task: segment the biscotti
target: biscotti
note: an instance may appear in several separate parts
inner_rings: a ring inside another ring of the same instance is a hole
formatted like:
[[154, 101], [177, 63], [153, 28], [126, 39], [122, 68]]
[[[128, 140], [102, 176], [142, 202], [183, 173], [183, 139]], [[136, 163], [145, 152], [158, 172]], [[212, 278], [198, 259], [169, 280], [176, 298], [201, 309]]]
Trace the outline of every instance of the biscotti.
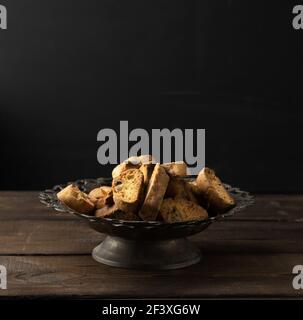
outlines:
[[172, 198], [186, 199], [195, 203], [199, 203], [198, 202], [193, 192], [189, 183], [189, 182], [179, 178], [171, 178], [168, 185], [165, 196], [167, 198], [171, 197]]
[[165, 163], [161, 165], [166, 171], [167, 174], [171, 177], [185, 177], [187, 174], [187, 166], [185, 162], [181, 161], [176, 161], [178, 162]]
[[195, 193], [194, 193], [191, 185], [189, 181], [185, 181], [185, 186], [186, 196], [187, 194], [186, 199], [193, 202], [197, 204], [199, 204], [199, 202], [196, 197]]
[[144, 178], [142, 172], [138, 169], [131, 169], [122, 173], [112, 181], [114, 203], [116, 204], [117, 208], [125, 212], [133, 212], [131, 213], [137, 212], [141, 203], [142, 199], [144, 184]]
[[107, 205], [112, 205], [113, 203], [113, 196], [112, 187], [106, 186], [101, 186], [101, 187], [91, 190], [89, 194], [88, 194], [91, 200], [95, 205], [96, 208], [99, 209]]
[[196, 185], [199, 191], [204, 197], [207, 201], [209, 205], [209, 210], [215, 214], [219, 214], [224, 212], [231, 208], [235, 205], [235, 201], [229, 194], [220, 180], [216, 175], [214, 171], [206, 167], [201, 170], [196, 180]]
[[161, 164], [155, 163], [151, 154], [137, 157], [130, 157], [114, 169], [112, 173], [113, 178], [111, 186], [100, 186], [92, 190], [87, 194], [81, 191], [78, 187], [71, 185], [62, 190], [58, 194], [58, 198], [68, 206], [78, 212], [93, 215], [100, 218], [107, 218], [131, 221], [161, 221], [170, 222], [208, 219], [208, 215], [212, 216], [224, 213], [235, 205], [235, 201], [211, 168], [205, 168], [201, 170], [195, 181], [187, 176], [187, 164], [181, 161]]
[[138, 157], [134, 156], [127, 159], [115, 167], [112, 172], [112, 178], [114, 179], [124, 172], [130, 169], [136, 169], [140, 168], [141, 165], [146, 164], [152, 163], [155, 161], [153, 157], [150, 155], [143, 155]]
[[167, 198], [186, 198], [187, 196], [187, 194], [185, 188], [185, 184], [184, 180], [175, 178], [171, 178], [168, 184], [165, 196]]
[[117, 208], [118, 207], [114, 204], [112, 205], [107, 205], [95, 211], [95, 216], [98, 217], [114, 219], [130, 221], [137, 221], [140, 219], [139, 218], [136, 214], [129, 212], [124, 212]]
[[160, 210], [160, 214], [164, 221], [169, 223], [186, 221], [199, 220], [204, 220], [208, 218], [208, 214], [207, 211], [198, 205], [190, 201], [183, 199], [176, 199], [168, 198], [163, 200]]
[[123, 162], [115, 167], [112, 172], [112, 178], [114, 179], [118, 177], [124, 172], [131, 169], [138, 169], [140, 166], [140, 164], [134, 164], [130, 162]]
[[197, 203], [205, 209], [208, 210], [209, 206], [209, 204], [206, 198], [205, 197], [204, 193], [199, 190], [196, 180], [192, 181], [187, 182], [187, 187], [190, 191], [191, 193], [194, 197], [196, 203]]
[[160, 208], [165, 194], [169, 180], [169, 176], [167, 175], [165, 170], [160, 164], [156, 164], [154, 168], [153, 172], [148, 185], [145, 198], [143, 204], [139, 213], [139, 215], [143, 220], [148, 221], [152, 221], [156, 220]]
[[145, 163], [147, 164], [142, 164], [139, 169], [142, 173], [144, 178], [144, 183], [146, 189], [147, 187], [149, 182], [153, 171], [155, 166], [153, 163]]
[[156, 162], [153, 156], [151, 155], [142, 155], [140, 156], [134, 156], [130, 157], [123, 162], [128, 163], [132, 163], [134, 165], [139, 165], [151, 163], [155, 163]]
[[88, 195], [80, 190], [77, 186], [69, 185], [63, 189], [59, 192], [57, 194], [58, 199], [72, 209], [80, 213], [87, 214], [89, 214], [94, 210], [95, 206]]

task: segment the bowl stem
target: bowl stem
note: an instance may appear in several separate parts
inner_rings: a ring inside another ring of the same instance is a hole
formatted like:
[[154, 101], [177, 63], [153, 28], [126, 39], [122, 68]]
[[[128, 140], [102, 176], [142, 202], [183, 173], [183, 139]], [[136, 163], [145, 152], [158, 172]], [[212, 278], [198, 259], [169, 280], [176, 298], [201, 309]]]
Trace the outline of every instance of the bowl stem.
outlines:
[[104, 264], [116, 267], [140, 269], [156, 269], [160, 270], [167, 269], [176, 269], [186, 267], [199, 262], [201, 258], [200, 250], [192, 243], [188, 239], [184, 238], [169, 240], [153, 241], [141, 241], [129, 240], [119, 237], [107, 236], [102, 243], [93, 249], [92, 256], [97, 261]]

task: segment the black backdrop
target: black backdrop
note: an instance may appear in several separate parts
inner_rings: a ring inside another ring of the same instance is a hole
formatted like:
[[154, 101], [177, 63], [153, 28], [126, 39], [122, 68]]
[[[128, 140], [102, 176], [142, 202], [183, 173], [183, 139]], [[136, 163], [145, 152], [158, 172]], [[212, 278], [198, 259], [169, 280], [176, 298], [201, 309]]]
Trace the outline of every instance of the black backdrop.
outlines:
[[8, 8], [8, 30], [0, 30], [0, 89], [1, 189], [39, 189], [72, 179], [108, 175], [111, 168], [98, 165], [96, 155], [99, 144], [96, 140], [97, 132], [106, 127], [117, 129], [121, 120], [129, 120], [130, 128], [206, 128], [206, 161], [224, 180], [255, 192], [303, 192], [302, 118], [303, 30], [292, 29], [292, 10], [294, 3], [287, 1], [206, 0], [200, 1], [178, 0], [133, 1], [111, 0], [13, 0], [0, 0]]

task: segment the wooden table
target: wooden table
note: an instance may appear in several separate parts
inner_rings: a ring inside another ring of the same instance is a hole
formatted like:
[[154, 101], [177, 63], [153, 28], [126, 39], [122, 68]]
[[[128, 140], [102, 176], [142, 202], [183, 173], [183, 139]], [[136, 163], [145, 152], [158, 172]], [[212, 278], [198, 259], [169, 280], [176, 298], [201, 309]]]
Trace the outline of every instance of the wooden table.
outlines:
[[292, 284], [294, 265], [303, 264], [303, 195], [270, 195], [257, 196], [256, 204], [237, 216], [213, 224], [205, 231], [191, 238], [201, 249], [204, 254], [202, 262], [184, 269], [169, 271], [143, 271], [114, 268], [99, 264], [91, 258], [91, 251], [104, 237], [88, 228], [85, 222], [71, 215], [55, 212], [39, 203], [38, 192], [0, 192], [0, 264], [7, 266], [8, 278], [8, 290], [0, 290], [1, 297], [60, 297], [77, 298], [81, 297], [106, 298], [150, 297], [155, 298], [167, 297], [172, 298], [210, 298], [277, 297], [303, 297], [303, 290], [294, 290]]

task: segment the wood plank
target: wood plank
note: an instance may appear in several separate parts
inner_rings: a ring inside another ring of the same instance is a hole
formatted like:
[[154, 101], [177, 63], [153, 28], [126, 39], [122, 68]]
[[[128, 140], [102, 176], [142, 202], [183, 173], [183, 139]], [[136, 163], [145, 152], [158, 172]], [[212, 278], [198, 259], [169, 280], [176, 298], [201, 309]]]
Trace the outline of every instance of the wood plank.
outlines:
[[303, 263], [303, 254], [288, 254], [248, 255], [244, 254], [240, 255], [205, 254], [202, 262], [188, 268], [170, 271], [150, 271], [130, 270], [110, 267], [97, 263], [89, 256], [46, 256], [22, 257], [10, 256], [0, 257], [0, 264], [7, 266], [8, 274], [8, 290], [0, 290], [0, 296], [5, 297], [43, 296], [112, 298], [148, 297], [159, 298], [163, 297], [180, 298], [253, 297], [302, 297], [302, 293], [292, 288], [292, 270], [294, 265]]
[[34, 219], [55, 220], [53, 219], [62, 220], [75, 220], [78, 218], [71, 214], [59, 212], [47, 207], [40, 202], [38, 196], [40, 192], [34, 191], [0, 191], [0, 220], [25, 220]]
[[97, 263], [90, 257], [90, 252], [105, 236], [90, 229], [80, 218], [65, 214], [54, 214], [54, 211], [39, 203], [36, 192], [0, 192], [0, 263], [8, 267], [8, 290], [0, 290], [0, 296], [13, 297], [28, 296], [93, 297], [117, 298], [136, 297], [208, 298], [225, 297], [298, 297], [300, 293], [294, 290], [291, 285], [292, 277], [291, 271], [294, 265], [303, 263], [303, 245], [302, 196], [258, 196], [256, 205], [236, 216], [213, 224], [205, 231], [191, 238], [200, 248], [204, 254], [204, 262], [183, 270], [151, 272], [111, 268]]
[[248, 208], [244, 211], [230, 218], [234, 220], [253, 220], [292, 221], [296, 221], [303, 222], [303, 195], [256, 195], [256, 200], [254, 205]]
[[[57, 220], [32, 220], [2, 221], [0, 224], [0, 255], [31, 254], [90, 254], [92, 248], [103, 240], [104, 235], [100, 234], [89, 228], [85, 222], [80, 219], [73, 221], [65, 220], [61, 221]], [[249, 252], [288, 253], [292, 252], [303, 253], [303, 223], [287, 222], [229, 221], [227, 218], [226, 221], [216, 222], [211, 225], [208, 229], [192, 237], [192, 240], [199, 245], [202, 251], [207, 252]]]
[[64, 220], [60, 221], [56, 220], [52, 221], [48, 220], [33, 220], [23, 221], [17, 220], [16, 222], [8, 221], [2, 221], [0, 225], [0, 240], [1, 244], [6, 244], [0, 246], [0, 255], [9, 254], [89, 254], [94, 246], [101, 242], [104, 236], [89, 228], [85, 222], [79, 219], [75, 221]]
[[[234, 220], [253, 220], [286, 221], [303, 221], [303, 195], [257, 195], [255, 205], [250, 207], [244, 211], [228, 219]], [[78, 218], [66, 213], [59, 213], [45, 206], [39, 202], [38, 196], [39, 192], [35, 191], [22, 192], [16, 191], [0, 191], [0, 220], [35, 219], [40, 219], [51, 220], [55, 219], [62, 220], [75, 220]]]

